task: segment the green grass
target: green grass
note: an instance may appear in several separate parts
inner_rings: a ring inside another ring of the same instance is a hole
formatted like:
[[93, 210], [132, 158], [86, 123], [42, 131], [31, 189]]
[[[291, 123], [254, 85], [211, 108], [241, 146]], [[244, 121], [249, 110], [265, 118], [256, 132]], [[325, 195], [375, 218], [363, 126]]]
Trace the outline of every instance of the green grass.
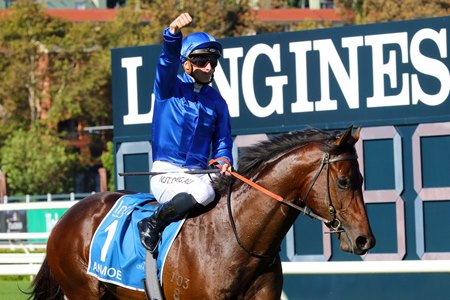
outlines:
[[[7, 276], [0, 276], [0, 300], [23, 300], [28, 299], [28, 295], [23, 293], [22, 291], [28, 292], [30, 285], [30, 276], [14, 275]], [[0, 253], [23, 253], [23, 251], [19, 250], [0, 249]], [[30, 253], [39, 253], [44, 251], [42, 250], [35, 250]]]
[[12, 279], [8, 278], [4, 279], [0, 277], [0, 299], [9, 300], [23, 300], [28, 299], [27, 295], [22, 293], [21, 290], [26, 291], [27, 291], [30, 285], [30, 281], [27, 279]]
[[[7, 276], [0, 276], [0, 300], [23, 300], [28, 299], [28, 295], [23, 293], [22, 291], [28, 292], [30, 285], [30, 276], [16, 275], [11, 275]], [[0, 249], [0, 253], [23, 253], [23, 251], [18, 250], [12, 251], [8, 249]], [[39, 253], [44, 251], [42, 250], [35, 250], [30, 253]]]

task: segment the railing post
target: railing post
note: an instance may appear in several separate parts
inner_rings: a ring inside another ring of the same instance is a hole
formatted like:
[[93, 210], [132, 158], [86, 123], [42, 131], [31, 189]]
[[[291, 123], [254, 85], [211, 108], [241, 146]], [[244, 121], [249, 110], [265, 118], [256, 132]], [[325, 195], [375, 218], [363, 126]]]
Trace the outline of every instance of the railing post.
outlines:
[[6, 185], [6, 177], [4, 173], [0, 170], [0, 203], [4, 203], [4, 198], [7, 194]]
[[52, 197], [51, 193], [47, 193], [47, 202], [51, 202], [52, 201]]
[[103, 168], [99, 168], [98, 171], [100, 182], [100, 192], [104, 192], [107, 191], [107, 175], [106, 168], [102, 167]]

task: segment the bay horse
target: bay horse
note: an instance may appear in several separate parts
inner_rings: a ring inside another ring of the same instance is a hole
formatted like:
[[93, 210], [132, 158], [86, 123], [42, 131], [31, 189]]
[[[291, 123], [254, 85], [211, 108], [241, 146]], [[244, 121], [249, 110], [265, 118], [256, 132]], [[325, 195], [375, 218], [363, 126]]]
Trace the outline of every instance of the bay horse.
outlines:
[[[343, 134], [335, 132], [331, 133], [312, 128], [297, 132], [280, 135], [251, 147], [240, 157], [237, 172], [282, 198], [278, 201], [241, 181], [229, 176], [219, 176], [213, 181], [219, 198], [200, 212], [188, 217], [174, 242], [166, 260], [162, 277], [162, 289], [165, 299], [280, 299], [283, 284], [282, 267], [279, 252], [282, 241], [299, 214], [298, 208], [307, 208], [318, 218], [327, 222], [340, 240], [340, 249], [361, 256], [374, 246], [375, 242], [367, 217], [362, 194], [362, 177], [359, 170], [354, 144], [359, 140], [359, 130], [354, 132], [351, 127]], [[77, 203], [66, 212], [52, 230], [48, 240], [46, 257], [32, 284], [30, 298], [40, 299], [146, 299], [145, 293], [101, 282], [87, 273], [89, 250], [92, 237], [103, 218], [123, 193], [117, 192], [105, 192], [91, 195]]]

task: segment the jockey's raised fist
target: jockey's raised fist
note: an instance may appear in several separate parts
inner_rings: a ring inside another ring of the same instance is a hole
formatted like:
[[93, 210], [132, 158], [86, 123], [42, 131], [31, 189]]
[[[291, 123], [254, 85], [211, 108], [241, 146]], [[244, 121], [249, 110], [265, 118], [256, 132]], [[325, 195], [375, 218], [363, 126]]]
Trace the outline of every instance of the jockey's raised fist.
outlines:
[[192, 22], [192, 17], [188, 14], [190, 13], [182, 13], [169, 25], [169, 29], [172, 34], [176, 34], [180, 32], [182, 28], [191, 24]]

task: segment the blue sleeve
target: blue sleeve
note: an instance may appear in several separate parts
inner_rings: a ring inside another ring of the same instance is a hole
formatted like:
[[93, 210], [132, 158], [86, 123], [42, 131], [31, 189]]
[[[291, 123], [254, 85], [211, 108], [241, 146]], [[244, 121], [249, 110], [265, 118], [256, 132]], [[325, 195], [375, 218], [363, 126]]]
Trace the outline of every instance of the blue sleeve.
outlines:
[[230, 117], [228, 107], [224, 99], [222, 98], [218, 101], [220, 104], [217, 111], [218, 117], [216, 121], [216, 131], [213, 138], [213, 151], [212, 156], [214, 159], [218, 158], [223, 157], [229, 160], [232, 166], [233, 162], [232, 151], [233, 143], [231, 131]]
[[163, 33], [164, 41], [163, 48], [158, 61], [155, 80], [154, 87], [155, 96], [158, 100], [170, 98], [173, 94], [174, 89], [177, 81], [177, 75], [180, 63], [180, 56], [182, 37], [182, 33], [174, 34], [170, 33], [169, 28], [166, 28]]

